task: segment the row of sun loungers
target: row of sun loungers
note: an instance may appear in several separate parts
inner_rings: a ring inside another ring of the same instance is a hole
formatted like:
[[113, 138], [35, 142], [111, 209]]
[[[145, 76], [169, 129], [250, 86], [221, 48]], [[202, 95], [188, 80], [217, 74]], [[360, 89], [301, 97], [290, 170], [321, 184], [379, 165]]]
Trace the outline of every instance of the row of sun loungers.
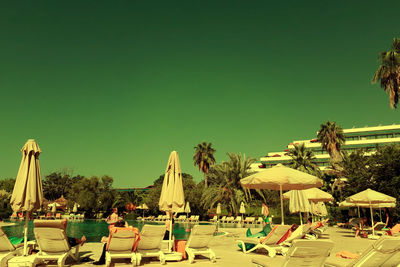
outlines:
[[[136, 218], [139, 220], [151, 221], [155, 221], [160, 222], [169, 220], [167, 215], [160, 215], [157, 217], [153, 216], [149, 216], [144, 218], [140, 217]], [[186, 215], [181, 215], [175, 220], [178, 222], [199, 222], [199, 215], [193, 215], [188, 218], [187, 219]]]
[[[106, 253], [106, 267], [110, 266], [113, 259], [127, 258], [130, 259], [133, 266], [140, 265], [142, 257], [157, 257], [162, 265], [165, 263], [168, 254], [164, 253], [161, 248], [166, 229], [164, 225], [149, 225], [145, 224], [140, 233], [140, 239], [135, 250], [133, 249], [136, 239], [136, 233], [130, 228], [118, 228], [114, 231], [111, 230]], [[76, 261], [79, 261], [79, 244], [71, 249], [61, 220], [34, 220], [34, 233], [39, 251], [34, 257], [33, 266], [43, 263], [50, 260], [56, 260], [58, 267], [63, 267], [67, 258], [70, 257]], [[215, 262], [216, 258], [215, 253], [210, 249], [208, 245], [216, 229], [216, 225], [196, 225], [192, 228], [190, 236], [186, 244], [185, 250], [188, 255], [189, 262], [193, 263], [196, 255], [208, 256], [211, 261]], [[12, 258], [22, 254], [22, 249], [13, 246], [0, 226], [0, 267], [7, 266], [7, 262]]]
[[[266, 250], [269, 256], [274, 257], [278, 252], [287, 257], [281, 266], [318, 266], [333, 267], [338, 265], [326, 261], [334, 245], [333, 241], [327, 240], [307, 240], [307, 236], [315, 230], [323, 231], [325, 226], [321, 224], [311, 225], [302, 225], [292, 232], [290, 230], [293, 226], [285, 225], [276, 225], [266, 237], [262, 238], [246, 238], [238, 239], [236, 243], [240, 244], [244, 253], [248, 253], [262, 249]], [[378, 240], [363, 252], [359, 258], [354, 260], [349, 266], [398, 266], [400, 259], [400, 236], [396, 237], [385, 235]], [[254, 259], [251, 261], [259, 266], [270, 266], [262, 260], [258, 259]], [[246, 243], [255, 245], [250, 249], [246, 249]]]
[[[254, 224], [261, 224], [262, 222], [262, 217], [260, 217], [257, 219], [254, 217], [246, 217], [243, 221], [241, 216], [235, 216], [237, 217], [231, 216], [222, 216], [218, 221], [221, 223], [235, 223]], [[210, 222], [217, 222], [217, 217], [218, 216], [214, 216], [211, 220], [210, 218]]]

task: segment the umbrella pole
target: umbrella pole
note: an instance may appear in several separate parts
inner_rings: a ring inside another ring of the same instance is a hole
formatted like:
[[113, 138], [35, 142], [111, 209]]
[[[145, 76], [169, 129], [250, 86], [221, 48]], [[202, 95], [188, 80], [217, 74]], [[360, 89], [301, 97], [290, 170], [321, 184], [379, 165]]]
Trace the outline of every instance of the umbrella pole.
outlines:
[[24, 236], [24, 256], [27, 256], [28, 253], [27, 248], [27, 243], [28, 233], [28, 229], [29, 215], [27, 210], [26, 212], [25, 219]]
[[372, 231], [372, 235], [375, 236], [374, 231], [374, 226], [373, 228], [374, 224], [373, 219], [373, 215], [371, 203], [370, 201], [369, 205], [370, 203], [370, 207], [371, 219], [371, 223]]
[[299, 212], [300, 218], [300, 224], [303, 225], [302, 216], [301, 212]]
[[382, 222], [381, 209], [379, 206], [379, 213], [380, 221]]
[[360, 217], [360, 209], [358, 205], [357, 204], [358, 214], [359, 219]]
[[281, 218], [282, 216], [281, 220], [281, 224], [284, 225], [284, 221], [283, 206], [283, 202], [282, 189], [282, 185], [280, 185], [280, 193], [281, 209]]
[[172, 222], [172, 217], [173, 215], [171, 211], [169, 214], [170, 215], [169, 218], [170, 221], [169, 226], [170, 226], [169, 229], [170, 227], [169, 236], [168, 251], [168, 252], [172, 252], [171, 241], [172, 243], [172, 233], [173, 229]]

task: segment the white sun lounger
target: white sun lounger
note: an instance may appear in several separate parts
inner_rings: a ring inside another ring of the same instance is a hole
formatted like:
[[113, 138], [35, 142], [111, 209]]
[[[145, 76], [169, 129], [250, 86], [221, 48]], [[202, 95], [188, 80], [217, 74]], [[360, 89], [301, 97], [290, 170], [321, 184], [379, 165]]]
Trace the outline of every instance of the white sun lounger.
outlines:
[[161, 246], [163, 238], [165, 234], [166, 228], [164, 225], [151, 225], [145, 224], [142, 229], [140, 233], [140, 240], [137, 247], [136, 261], [139, 266], [142, 258], [143, 257], [158, 257], [161, 264], [165, 264], [165, 255], [161, 250]]
[[[368, 248], [362, 253], [360, 257], [349, 264], [348, 267], [374, 267], [378, 266], [385, 267], [399, 266], [400, 262], [400, 237], [383, 236], [376, 241]], [[337, 266], [341, 266], [334, 263], [327, 262], [324, 266], [330, 267]]]
[[242, 217], [240, 216], [236, 216], [236, 218], [231, 222], [236, 223], [241, 223], [242, 221]]
[[217, 215], [215, 215], [211, 220], [210, 218], [210, 222], [216, 222], [217, 220]]
[[16, 248], [10, 241], [5, 233], [1, 227], [0, 228], [0, 267], [6, 267], [7, 265], [7, 261], [13, 257], [15, 256], [22, 255], [23, 251], [23, 247], [20, 247]]
[[110, 231], [110, 237], [108, 247], [106, 253], [106, 267], [110, 266], [112, 259], [116, 259], [127, 258], [131, 259], [132, 266], [136, 266], [136, 254], [133, 250], [133, 246], [135, 242], [136, 238], [136, 234], [132, 228], [126, 228], [120, 227], [122, 228], [118, 228], [112, 229], [115, 231]]
[[37, 243], [39, 247], [39, 251], [36, 255], [35, 262], [37, 264], [44, 261], [49, 260], [56, 260], [59, 267], [63, 267], [68, 256], [71, 256], [75, 261], [79, 261], [79, 249], [80, 245], [78, 245], [73, 248], [70, 247], [64, 228], [63, 220], [34, 220], [34, 233]]
[[[285, 262], [280, 266], [284, 267], [303, 266], [316, 267], [320, 267], [324, 266], [324, 263], [329, 256], [334, 244], [331, 240], [294, 240], [293, 244], [287, 252]], [[252, 259], [252, 262], [260, 266], [266, 267], [271, 265], [266, 263], [262, 260], [258, 259]]]
[[[270, 257], [275, 257], [276, 253], [283, 250], [283, 247], [276, 243], [284, 236], [291, 227], [290, 225], [276, 225], [266, 237], [258, 238], [252, 237], [237, 239], [236, 242], [241, 245], [244, 253], [249, 253], [258, 249], [263, 249], [267, 250]], [[247, 251], [245, 243], [254, 244], [255, 246]]]
[[189, 264], [194, 262], [195, 255], [207, 255], [213, 263], [216, 259], [215, 253], [210, 249], [208, 245], [212, 238], [216, 229], [216, 225], [196, 225], [192, 228], [190, 236], [186, 244], [185, 250], [188, 254]]

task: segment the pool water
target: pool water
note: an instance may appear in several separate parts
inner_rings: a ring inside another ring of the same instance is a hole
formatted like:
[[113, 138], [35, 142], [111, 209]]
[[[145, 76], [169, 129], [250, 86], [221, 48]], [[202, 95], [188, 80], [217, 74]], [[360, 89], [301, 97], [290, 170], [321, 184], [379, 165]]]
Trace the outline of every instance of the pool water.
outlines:
[[[67, 232], [67, 236], [72, 237], [79, 238], [83, 235], [85, 235], [87, 239], [87, 242], [99, 242], [103, 236], [108, 236], [109, 231], [108, 228], [108, 224], [103, 220], [92, 220], [76, 221], [70, 220], [72, 221], [68, 221]], [[173, 233], [176, 239], [183, 240], [187, 239], [190, 235], [190, 230], [194, 224], [186, 223], [175, 223], [174, 226]], [[4, 230], [9, 237], [23, 237], [24, 233], [24, 222], [15, 222], [15, 225], [11, 226], [7, 226], [3, 227]], [[154, 222], [132, 221], [128, 220], [128, 224], [135, 227], [139, 228], [140, 231], [144, 224], [163, 225], [165, 222]], [[33, 227], [33, 223], [31, 220], [29, 223], [28, 240], [34, 240]], [[215, 234], [217, 235], [224, 234], [220, 232]]]

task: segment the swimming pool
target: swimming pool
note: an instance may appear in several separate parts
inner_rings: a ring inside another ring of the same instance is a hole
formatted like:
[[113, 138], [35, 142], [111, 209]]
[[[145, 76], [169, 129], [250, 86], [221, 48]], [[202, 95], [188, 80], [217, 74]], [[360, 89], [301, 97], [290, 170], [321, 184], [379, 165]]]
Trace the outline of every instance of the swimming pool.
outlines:
[[[72, 221], [68, 221], [67, 231], [67, 236], [72, 237], [76, 237], [78, 238], [85, 234], [88, 242], [99, 242], [102, 236], [108, 236], [108, 224], [103, 220], [92, 220], [76, 221], [70, 220]], [[194, 224], [186, 223], [175, 223], [173, 232], [176, 239], [187, 239], [190, 234], [190, 230]], [[24, 225], [24, 221], [20, 222], [15, 222], [15, 225], [11, 226], [7, 226], [3, 227], [4, 230], [9, 237], [15, 236], [16, 237], [23, 237]], [[139, 228], [140, 231], [144, 224], [163, 225], [164, 222], [147, 222], [133, 220], [133, 221], [128, 220], [129, 225]], [[28, 240], [34, 240], [33, 227], [33, 223], [31, 220], [29, 223]], [[221, 233], [217, 233], [216, 235], [221, 235]], [[202, 224], [210, 224], [208, 223], [199, 223]]]

